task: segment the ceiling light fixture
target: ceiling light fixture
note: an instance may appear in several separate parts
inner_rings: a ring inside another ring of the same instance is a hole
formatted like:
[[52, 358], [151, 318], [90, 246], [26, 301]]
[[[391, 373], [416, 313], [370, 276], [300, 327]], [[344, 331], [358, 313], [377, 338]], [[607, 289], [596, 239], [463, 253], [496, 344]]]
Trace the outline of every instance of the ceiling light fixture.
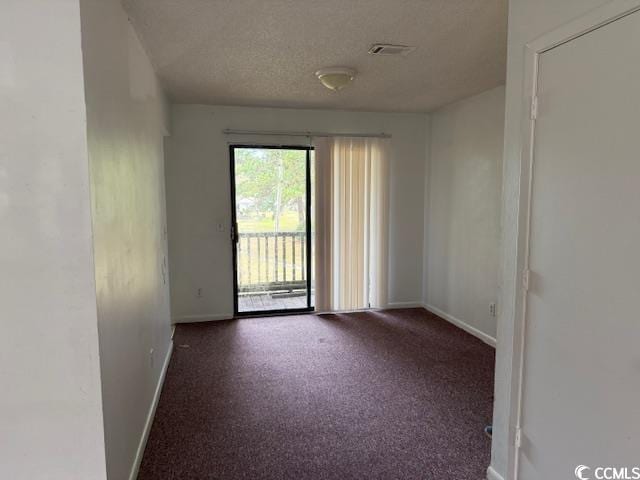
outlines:
[[356, 72], [354, 69], [343, 67], [332, 67], [328, 68], [319, 69], [315, 74], [322, 84], [327, 88], [334, 91], [339, 91], [355, 79]]

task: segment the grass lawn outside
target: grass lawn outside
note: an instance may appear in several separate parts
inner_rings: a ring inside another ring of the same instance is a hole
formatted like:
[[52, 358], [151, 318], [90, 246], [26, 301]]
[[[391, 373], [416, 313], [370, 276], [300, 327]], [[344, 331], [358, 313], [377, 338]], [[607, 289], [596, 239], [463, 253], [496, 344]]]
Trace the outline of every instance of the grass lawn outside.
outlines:
[[[270, 214], [251, 218], [238, 218], [238, 223], [239, 233], [268, 232], [273, 232], [276, 224]], [[304, 230], [304, 224], [298, 228], [298, 213], [295, 211], [288, 211], [282, 213], [280, 217], [280, 232], [299, 231]]]

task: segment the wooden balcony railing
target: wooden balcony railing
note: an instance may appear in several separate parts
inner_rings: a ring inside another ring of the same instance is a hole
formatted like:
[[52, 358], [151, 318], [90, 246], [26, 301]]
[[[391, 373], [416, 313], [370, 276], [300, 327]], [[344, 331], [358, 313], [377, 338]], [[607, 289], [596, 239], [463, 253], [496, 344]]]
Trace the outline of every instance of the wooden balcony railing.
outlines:
[[267, 291], [290, 291], [306, 289], [307, 267], [306, 232], [290, 231], [292, 232], [262, 232], [238, 233], [238, 281], [239, 291], [245, 293]]

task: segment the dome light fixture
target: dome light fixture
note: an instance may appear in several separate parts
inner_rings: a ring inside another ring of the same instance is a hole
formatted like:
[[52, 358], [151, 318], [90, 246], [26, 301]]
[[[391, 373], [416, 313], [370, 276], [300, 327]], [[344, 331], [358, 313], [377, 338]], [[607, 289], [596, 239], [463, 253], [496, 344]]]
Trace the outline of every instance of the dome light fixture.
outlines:
[[334, 91], [338, 91], [347, 86], [350, 82], [354, 80], [356, 73], [354, 69], [343, 67], [331, 67], [318, 70], [315, 74], [322, 84], [327, 88]]

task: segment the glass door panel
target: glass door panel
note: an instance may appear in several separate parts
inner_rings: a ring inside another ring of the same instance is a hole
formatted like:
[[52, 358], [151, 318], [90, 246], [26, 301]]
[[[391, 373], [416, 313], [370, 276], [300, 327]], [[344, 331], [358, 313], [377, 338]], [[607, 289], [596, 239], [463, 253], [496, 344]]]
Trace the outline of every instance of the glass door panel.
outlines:
[[306, 147], [236, 146], [231, 146], [232, 200], [234, 223], [233, 246], [234, 250], [235, 314], [244, 314], [307, 311], [312, 309], [310, 250], [310, 185], [311, 149]]

